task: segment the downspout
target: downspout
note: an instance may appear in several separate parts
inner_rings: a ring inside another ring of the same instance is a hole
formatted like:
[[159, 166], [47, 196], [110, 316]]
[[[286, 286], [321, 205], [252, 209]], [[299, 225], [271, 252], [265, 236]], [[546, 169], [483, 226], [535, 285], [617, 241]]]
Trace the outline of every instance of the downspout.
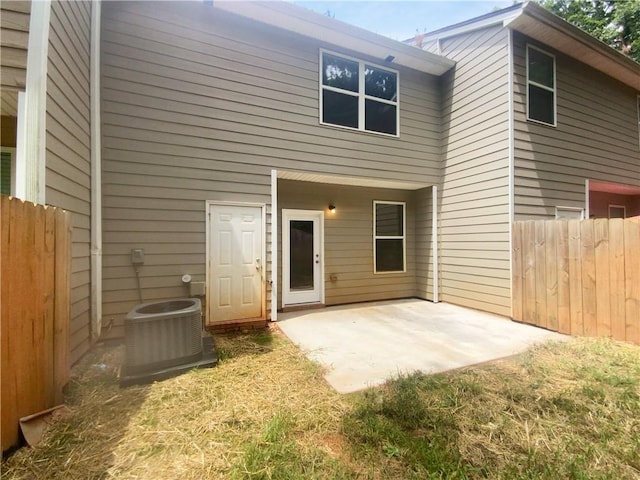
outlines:
[[91, 12], [91, 42], [90, 65], [90, 87], [91, 97], [90, 101], [91, 117], [91, 245], [91, 338], [93, 343], [100, 337], [102, 322], [102, 219], [101, 210], [102, 206], [101, 181], [101, 134], [100, 89], [100, 39], [101, 17], [101, 0], [93, 0]]
[[509, 269], [510, 308], [511, 312], [510, 317], [513, 318], [513, 243], [513, 225], [515, 217], [515, 196], [514, 192], [515, 174], [515, 151], [514, 128], [514, 75], [513, 34], [513, 30], [507, 27], [508, 39], [508, 137], [508, 202], [509, 226], [508, 230], [509, 238]]
[[438, 189], [437, 185], [432, 185], [432, 207], [433, 211], [432, 218], [432, 238], [433, 248], [432, 252], [433, 272], [433, 303], [439, 303], [439, 276], [438, 253], [439, 248], [438, 235]]
[[271, 321], [277, 321], [277, 317], [278, 281], [277, 283], [278, 275], [278, 220], [277, 183], [278, 181], [277, 170], [271, 170], [271, 227], [272, 232], [271, 243]]

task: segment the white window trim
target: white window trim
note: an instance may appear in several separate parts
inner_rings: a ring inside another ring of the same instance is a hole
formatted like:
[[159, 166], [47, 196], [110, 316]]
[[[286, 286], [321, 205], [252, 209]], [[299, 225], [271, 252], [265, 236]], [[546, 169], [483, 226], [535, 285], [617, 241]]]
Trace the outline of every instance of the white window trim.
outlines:
[[0, 149], [0, 153], [8, 153], [10, 156], [10, 166], [11, 170], [10, 187], [10, 195], [15, 197], [16, 183], [16, 148], [12, 147], [8, 147], [2, 146]]
[[580, 220], [584, 220], [585, 216], [584, 215], [584, 208], [579, 207], [557, 206], [555, 208], [555, 218], [558, 219], [567, 219], [559, 217], [559, 212], [563, 211], [572, 212], [580, 212]]
[[639, 148], [640, 146], [640, 95], [638, 95], [637, 98], [637, 110], [638, 130], [638, 134]]
[[[526, 47], [526, 115], [528, 121], [543, 125], [557, 127], [557, 83], [556, 74], [557, 70], [556, 63], [556, 56], [531, 44], [527, 44]], [[554, 116], [552, 124], [536, 119], [530, 117], [529, 87], [530, 84], [537, 87], [553, 93], [554, 107]], [[543, 85], [529, 79], [529, 49], [534, 49], [541, 53], [550, 57], [553, 59], [553, 88]]]
[[[373, 205], [373, 260], [374, 274], [389, 274], [406, 273], [406, 238], [407, 234], [406, 225], [406, 202], [392, 201], [374, 200]], [[380, 236], [376, 235], [376, 206], [379, 204], [403, 205], [403, 236]], [[376, 256], [376, 239], [402, 239], [403, 243], [403, 269], [395, 271], [377, 271]]]
[[[319, 49], [319, 123], [322, 125], [354, 131], [358, 131], [371, 134], [389, 137], [400, 137], [400, 73], [396, 70], [382, 66], [373, 62], [368, 62], [360, 59], [323, 49]], [[322, 117], [323, 109], [323, 90], [326, 90], [358, 97], [358, 128], [345, 126], [324, 122]], [[323, 85], [323, 57], [324, 53], [358, 63], [359, 67], [359, 79], [358, 92], [353, 92]], [[396, 107], [396, 134], [392, 134], [374, 131], [365, 129], [365, 100], [369, 99], [381, 103], [385, 103]], [[368, 95], [365, 94], [365, 77], [364, 73], [365, 65], [367, 65], [392, 73], [396, 75], [396, 101], [391, 101]]]
[[[613, 204], [609, 204], [608, 207], [608, 218], [611, 219], [611, 208], [621, 208], [623, 211], [623, 219], [626, 219], [626, 206], [622, 205]], [[614, 218], [618, 218], [620, 217], [616, 217]]]

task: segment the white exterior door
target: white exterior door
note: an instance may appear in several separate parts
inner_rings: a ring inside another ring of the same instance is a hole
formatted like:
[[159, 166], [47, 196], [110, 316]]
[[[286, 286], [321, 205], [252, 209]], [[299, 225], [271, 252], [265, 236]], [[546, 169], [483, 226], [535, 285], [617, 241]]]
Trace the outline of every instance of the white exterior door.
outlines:
[[209, 304], [208, 324], [212, 324], [242, 319], [259, 318], [263, 315], [263, 302], [262, 298], [264, 269], [263, 264], [263, 230], [262, 207], [258, 206], [211, 204], [209, 208], [209, 290], [208, 294]]
[[282, 236], [283, 266], [283, 306], [310, 303], [319, 303], [323, 301], [324, 284], [323, 279], [323, 225], [324, 215], [322, 211], [288, 210], [282, 210], [283, 230]]

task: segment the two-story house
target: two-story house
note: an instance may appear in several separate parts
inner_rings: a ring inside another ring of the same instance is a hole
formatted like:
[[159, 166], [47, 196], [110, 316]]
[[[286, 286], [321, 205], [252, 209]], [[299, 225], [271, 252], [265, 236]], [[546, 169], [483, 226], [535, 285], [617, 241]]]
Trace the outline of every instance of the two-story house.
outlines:
[[[82, 352], [100, 329], [105, 337], [122, 335], [122, 317], [137, 303], [203, 293], [208, 325], [218, 326], [277, 319], [277, 310], [406, 297], [454, 303], [507, 316], [511, 315], [511, 225], [515, 219], [609, 214], [609, 205], [623, 207], [627, 216], [637, 213], [640, 176], [638, 101], [640, 66], [536, 5], [522, 4], [426, 35], [417, 46], [397, 42], [287, 3], [205, 2], [34, 2], [31, 6], [24, 88], [16, 84], [16, 120], [16, 173], [12, 191], [71, 210], [74, 217], [73, 316], [75, 353]], [[131, 249], [144, 249], [144, 264], [132, 264]], [[29, 155], [20, 156], [22, 138], [29, 139]]]

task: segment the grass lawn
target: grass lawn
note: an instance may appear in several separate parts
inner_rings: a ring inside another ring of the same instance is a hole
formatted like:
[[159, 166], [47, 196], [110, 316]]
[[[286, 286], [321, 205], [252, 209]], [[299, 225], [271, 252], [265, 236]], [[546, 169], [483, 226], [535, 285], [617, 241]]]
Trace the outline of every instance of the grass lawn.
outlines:
[[324, 382], [320, 368], [309, 361], [276, 328], [251, 334], [215, 337], [221, 362], [216, 368], [194, 371], [153, 385], [118, 388], [116, 373], [123, 356], [123, 347], [103, 346], [96, 348], [75, 368], [67, 397], [70, 415], [53, 423], [39, 448], [18, 450], [2, 462], [2, 478], [47, 479], [331, 479], [525, 478], [640, 479], [640, 347], [604, 340], [579, 339], [564, 343], [542, 345], [518, 357], [439, 375], [410, 374], [393, 379], [382, 386], [348, 396], [337, 394]]

